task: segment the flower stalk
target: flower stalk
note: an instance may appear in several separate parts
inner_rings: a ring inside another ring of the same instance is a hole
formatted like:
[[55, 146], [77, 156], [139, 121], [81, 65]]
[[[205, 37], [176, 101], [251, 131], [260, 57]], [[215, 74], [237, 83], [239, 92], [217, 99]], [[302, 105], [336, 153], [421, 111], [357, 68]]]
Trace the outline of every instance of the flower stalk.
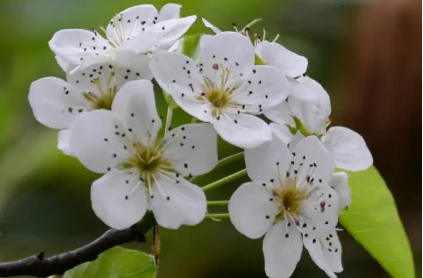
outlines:
[[224, 219], [228, 219], [230, 217], [229, 214], [230, 213], [223, 213], [219, 214], [207, 214], [206, 217], [208, 219], [217, 220]]
[[203, 187], [202, 188], [203, 191], [207, 191], [221, 186], [225, 184], [235, 180], [247, 174], [247, 170], [245, 169], [242, 170], [237, 172], [224, 178], [217, 181], [209, 184]]
[[[235, 154], [234, 154], [224, 158], [219, 161], [213, 170], [215, 170], [227, 165], [238, 160], [240, 160], [244, 158], [244, 152], [240, 152]], [[196, 176], [191, 179], [190, 182], [193, 182], [198, 181], [196, 180], [204, 175], [198, 175], [200, 176]]]
[[207, 202], [208, 206], [227, 206], [229, 203], [230, 202], [226, 200], [224, 201], [209, 201]]
[[173, 116], [173, 111], [174, 109], [172, 105], [168, 105], [166, 121], [165, 125], [164, 136], [171, 127], [171, 124]]

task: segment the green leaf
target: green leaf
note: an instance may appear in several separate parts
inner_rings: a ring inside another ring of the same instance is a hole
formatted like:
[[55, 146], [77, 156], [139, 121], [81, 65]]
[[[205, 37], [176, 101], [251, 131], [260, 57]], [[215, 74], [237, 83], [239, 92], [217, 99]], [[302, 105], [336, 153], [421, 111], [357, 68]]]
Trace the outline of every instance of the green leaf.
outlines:
[[375, 168], [372, 167], [365, 171], [357, 173], [353, 173], [349, 172], [349, 180], [352, 191], [352, 204], [349, 209], [340, 215], [340, 222], [349, 232], [382, 266], [389, 274], [396, 278], [411, 278], [415, 277], [414, 265], [410, 245], [396, 207], [395, 202], [391, 193], [383, 179]]
[[265, 62], [257, 55], [255, 55], [255, 65], [265, 65]]
[[157, 274], [157, 270], [154, 263], [154, 257], [138, 251], [130, 250], [119, 247], [115, 247], [103, 253], [94, 261], [82, 264], [66, 272], [63, 278], [99, 278], [97, 277], [106, 278], [155, 278]]

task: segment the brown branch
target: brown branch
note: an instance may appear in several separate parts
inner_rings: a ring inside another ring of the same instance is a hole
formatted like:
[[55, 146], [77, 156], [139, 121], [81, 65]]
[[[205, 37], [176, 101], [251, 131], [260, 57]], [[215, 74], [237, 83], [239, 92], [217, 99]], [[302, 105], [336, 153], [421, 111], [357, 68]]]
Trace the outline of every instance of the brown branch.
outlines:
[[148, 231], [152, 226], [141, 223], [141, 225], [136, 225], [124, 230], [119, 230], [111, 229], [105, 232], [103, 235], [87, 245], [74, 250], [47, 258], [44, 257], [44, 252], [42, 251], [37, 255], [24, 258], [16, 261], [0, 263], [0, 277], [8, 277], [25, 275], [29, 276], [42, 277], [53, 275], [60, 275], [72, 268], [83, 263], [95, 260], [100, 254], [109, 249], [118, 245], [135, 241], [140, 242], [146, 242], [144, 233]]

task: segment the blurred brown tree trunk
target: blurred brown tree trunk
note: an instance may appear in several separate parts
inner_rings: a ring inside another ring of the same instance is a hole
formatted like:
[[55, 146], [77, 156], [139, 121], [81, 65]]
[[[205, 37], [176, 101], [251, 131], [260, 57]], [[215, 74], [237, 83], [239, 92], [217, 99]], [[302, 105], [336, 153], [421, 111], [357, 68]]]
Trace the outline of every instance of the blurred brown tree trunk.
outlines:
[[359, 13], [357, 30], [354, 36], [354, 52], [351, 71], [347, 79], [346, 89], [351, 93], [343, 101], [343, 110], [340, 120], [343, 124], [359, 132], [366, 140], [375, 158], [375, 164], [387, 182], [399, 204], [399, 208], [405, 222], [410, 223], [408, 233], [414, 240], [415, 251], [422, 251], [417, 244], [421, 246], [421, 194], [422, 182], [421, 178], [422, 108], [422, 31], [421, 26], [422, 14], [421, 1], [403, 0], [384, 0], [365, 5]]

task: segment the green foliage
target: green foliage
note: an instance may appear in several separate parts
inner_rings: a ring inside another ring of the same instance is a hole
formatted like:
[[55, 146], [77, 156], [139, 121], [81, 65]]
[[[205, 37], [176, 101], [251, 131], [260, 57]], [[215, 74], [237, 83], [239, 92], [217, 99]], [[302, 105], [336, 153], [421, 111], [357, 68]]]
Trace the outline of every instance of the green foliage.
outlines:
[[201, 35], [199, 34], [195, 34], [193, 35], [188, 35], [184, 36], [183, 41], [182, 52], [183, 54], [193, 58], [195, 59], [198, 55], [198, 51], [199, 43]]
[[367, 170], [359, 173], [349, 173], [353, 201], [351, 207], [340, 216], [340, 222], [353, 236], [382, 266], [386, 271], [396, 278], [410, 278], [415, 277], [413, 259], [409, 243], [407, 237], [396, 208], [395, 202], [392, 195], [384, 181], [376, 169], [372, 167]]
[[63, 278], [124, 278], [156, 278], [157, 270], [155, 266], [153, 257], [144, 253], [138, 251], [130, 250], [118, 247], [110, 249], [99, 256], [95, 261], [82, 264], [66, 272]]

